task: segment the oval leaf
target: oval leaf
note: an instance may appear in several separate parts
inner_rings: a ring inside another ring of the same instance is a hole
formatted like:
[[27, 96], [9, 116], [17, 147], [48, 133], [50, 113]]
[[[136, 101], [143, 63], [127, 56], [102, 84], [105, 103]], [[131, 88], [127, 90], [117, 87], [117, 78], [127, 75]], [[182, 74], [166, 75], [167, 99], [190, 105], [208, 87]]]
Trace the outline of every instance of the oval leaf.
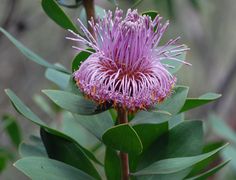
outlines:
[[115, 149], [119, 150], [123, 152], [129, 153], [140, 154], [142, 151], [142, 144], [140, 139], [134, 129], [128, 124], [122, 124], [113, 127], [109, 129], [103, 134], [102, 138], [104, 143], [108, 146]]
[[[202, 122], [200, 121], [186, 121], [182, 123], [181, 123], [170, 130], [159, 138], [145, 151], [143, 153], [141, 156], [140, 160], [138, 163], [138, 169], [141, 169], [159, 160], [163, 159], [179, 157], [195, 156], [201, 153], [203, 145], [203, 131]], [[155, 156], [151, 155], [155, 153]]]
[[84, 115], [90, 115], [99, 113], [98, 106], [93, 102], [82, 97], [69, 92], [57, 90], [42, 90], [42, 92], [48, 96], [52, 101], [60, 107], [70, 112], [79, 114]]
[[14, 165], [15, 167], [21, 171], [30, 178], [33, 179], [39, 179], [56, 180], [54, 179], [61, 180], [69, 179], [72, 180], [94, 180], [94, 178], [93, 178], [82, 171], [64, 163], [55, 160], [39, 157], [27, 157], [17, 161]]
[[186, 169], [193, 166], [194, 164], [198, 163], [203, 160], [213, 155], [223, 149], [226, 145], [223, 146], [208, 153], [203, 154], [195, 156], [190, 157], [186, 157], [167, 159], [161, 160], [157, 162], [156, 162], [149, 166], [135, 173], [133, 173], [134, 176], [151, 175], [165, 174], [169, 174], [184, 170], [185, 169]]
[[88, 158], [81, 148], [72, 142], [64, 138], [52, 134], [43, 128], [40, 129], [40, 134], [45, 147], [47, 151], [48, 157], [60, 161], [75, 167], [83, 171], [97, 179], [101, 179], [101, 178], [91, 162], [90, 162]]
[[48, 16], [57, 24], [63, 28], [67, 30], [70, 29], [77, 33], [78, 33], [78, 31], [76, 27], [71, 21], [67, 15], [65, 13], [58, 5], [55, 1], [56, 0], [42, 0], [41, 4], [43, 9]]
[[5, 128], [9, 137], [10, 137], [11, 141], [15, 146], [16, 147], [18, 147], [21, 141], [21, 133], [20, 128], [17, 123], [15, 118], [11, 116], [7, 115], [4, 115], [2, 119], [4, 123], [7, 123], [8, 124]]
[[142, 15], [146, 15], [151, 17], [152, 20], [156, 19], [155, 18], [158, 14], [158, 12], [156, 11], [145, 11], [147, 12], [143, 12]]
[[[165, 65], [168, 65], [168, 67], [166, 67], [168, 71], [172, 74], [174, 74], [178, 72], [184, 63], [182, 62], [185, 61], [187, 52], [185, 51], [181, 53], [182, 54], [177, 55], [176, 54], [178, 53], [170, 53], [167, 55], [171, 56], [175, 56], [176, 55], [176, 57], [176, 58], [181, 61], [177, 61], [171, 60], [167, 58], [162, 60], [161, 63]], [[175, 47], [173, 46], [169, 48], [171, 48], [171, 49]], [[187, 46], [183, 47], [186, 48], [187, 48]]]
[[64, 90], [68, 87], [69, 83], [69, 81], [71, 77], [69, 74], [58, 71], [54, 69], [47, 68], [47, 70], [45, 72], [45, 77], [49, 80], [54, 83], [63, 90]]
[[205, 180], [209, 177], [213, 175], [219, 171], [220, 170], [231, 161], [229, 160], [227, 161], [226, 161], [222, 163], [207, 171], [203, 173], [193, 177], [188, 178], [185, 180]]
[[20, 114], [24, 116], [28, 119], [29, 119], [38, 125], [42, 126], [46, 126], [46, 124], [35, 114], [26, 106], [25, 105], [15, 94], [14, 92], [9, 89], [6, 89], [5, 92], [10, 99], [15, 108]]
[[24, 55], [31, 60], [38, 64], [48, 68], [56, 69], [60, 71], [68, 73], [67, 72], [67, 71], [64, 67], [58, 66], [55, 65], [48, 62], [41, 57], [36, 54], [27, 48], [21, 43], [17, 40], [9, 33], [2, 28], [0, 26], [0, 31], [17, 47], [21, 52]]
[[181, 110], [179, 111], [182, 112], [198, 107], [204, 105], [213, 101], [221, 97], [221, 94], [211, 93], [207, 93], [197, 98], [187, 98], [185, 103]]
[[75, 120], [85, 128], [96, 137], [100, 140], [102, 140], [102, 136], [105, 131], [110, 128], [114, 125], [114, 123], [111, 116], [108, 111], [95, 115], [86, 116], [75, 114], [73, 114]]
[[176, 86], [173, 91], [173, 94], [162, 102], [163, 103], [158, 104], [155, 106], [155, 110], [159, 110], [166, 111], [172, 114], [177, 114], [183, 106], [186, 100], [189, 89], [189, 87], [183, 86]]
[[106, 148], [105, 157], [105, 170], [106, 176], [108, 180], [121, 180], [121, 164], [120, 159], [117, 152], [113, 149], [108, 147]]
[[[91, 54], [91, 53], [83, 51], [80, 52], [80, 53], [76, 55], [72, 62], [72, 72], [77, 71], [75, 70], [79, 69], [79, 67], [83, 61], [85, 61]], [[91, 51], [94, 49], [89, 49], [87, 50]]]
[[157, 124], [138, 124], [134, 126], [133, 127], [136, 132], [138, 135], [141, 141], [143, 146], [143, 150], [145, 150], [159, 137], [163, 134], [167, 132], [168, 130], [168, 121], [165, 122]]
[[6, 90], [6, 93], [9, 97], [13, 105], [18, 112], [26, 118], [33, 122], [34, 123], [42, 127], [43, 127], [55, 135], [59, 136], [74, 142], [83, 149], [84, 153], [86, 153], [86, 154], [89, 158], [95, 162], [99, 162], [98, 161], [92, 153], [86, 149], [81, 146], [78, 142], [68, 135], [61, 132], [55, 129], [49, 127], [35, 114], [14, 94], [11, 90]]

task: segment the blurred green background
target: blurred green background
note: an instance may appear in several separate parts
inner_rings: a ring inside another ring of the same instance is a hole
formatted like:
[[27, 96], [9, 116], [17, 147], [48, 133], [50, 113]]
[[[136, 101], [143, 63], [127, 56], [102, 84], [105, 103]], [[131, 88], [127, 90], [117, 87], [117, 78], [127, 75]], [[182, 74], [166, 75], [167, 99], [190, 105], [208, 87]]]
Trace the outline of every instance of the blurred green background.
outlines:
[[[223, 94], [222, 98], [215, 103], [193, 111], [186, 117], [202, 118], [206, 121], [208, 116], [207, 111], [213, 111], [227, 123], [231, 129], [236, 129], [236, 92], [236, 35], [235, 31], [236, 27], [236, 0], [143, 0], [136, 8], [141, 12], [149, 10], [156, 10], [163, 16], [165, 20], [169, 19], [171, 23], [163, 41], [178, 36], [182, 36], [181, 43], [187, 44], [192, 50], [188, 52], [187, 59], [193, 66], [183, 66], [181, 70], [178, 74], [178, 84], [187, 85], [191, 87], [189, 96], [196, 97], [209, 91], [215, 92]], [[75, 52], [71, 48], [72, 43], [64, 39], [68, 33], [59, 27], [46, 16], [41, 7], [40, 0], [0, 0], [0, 26], [4, 28], [12, 34], [20, 41], [35, 52], [51, 62], [59, 62], [69, 68], [70, 64]], [[50, 118], [46, 113], [40, 110], [34, 100], [35, 95], [40, 94], [40, 90], [45, 88], [52, 87], [51, 83], [44, 78], [44, 68], [39, 66], [28, 60], [0, 33], [0, 119], [6, 113], [11, 114], [17, 117], [17, 121], [21, 129], [23, 138], [34, 131], [34, 126], [21, 118], [13, 109], [7, 97], [4, 92], [5, 88], [13, 89], [34, 111], [46, 121]], [[14, 168], [11, 161], [9, 161], [5, 170], [0, 173], [0, 179], [28, 179]], [[17, 146], [12, 145], [10, 139], [3, 129], [3, 122], [0, 123], [0, 147], [7, 147], [12, 152], [16, 154]], [[236, 168], [231, 165], [223, 170], [215, 179], [236, 179]], [[65, 8], [65, 10], [75, 22], [82, 10], [82, 6], [76, 9], [71, 9]], [[96, 4], [105, 9], [115, 9], [115, 5], [106, 0], [95, 0]], [[124, 10], [132, 6], [136, 2], [131, 0], [118, 0], [119, 6]], [[222, 136], [214, 132], [213, 128], [207, 128], [207, 140], [222, 138]], [[1, 159], [1, 148], [0, 149], [0, 161]], [[236, 135], [232, 132], [234, 139]]]

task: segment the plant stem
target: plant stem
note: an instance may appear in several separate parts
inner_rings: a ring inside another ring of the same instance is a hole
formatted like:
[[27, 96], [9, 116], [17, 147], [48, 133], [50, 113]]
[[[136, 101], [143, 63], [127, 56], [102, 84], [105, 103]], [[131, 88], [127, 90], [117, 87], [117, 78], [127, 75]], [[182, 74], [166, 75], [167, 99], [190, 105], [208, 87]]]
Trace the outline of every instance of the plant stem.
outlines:
[[[129, 165], [128, 154], [123, 152], [120, 152], [120, 156], [122, 169], [122, 180], [129, 180]], [[127, 111], [122, 108], [118, 108], [117, 112], [118, 114], [118, 118], [117, 116], [118, 122], [119, 124], [123, 124], [128, 123], [128, 115]]]
[[[95, 21], [96, 18], [95, 15], [94, 0], [83, 0], [83, 4], [86, 12], [87, 20], [88, 22], [92, 17]], [[88, 27], [88, 29], [90, 33], [94, 36], [94, 33], [92, 28], [89, 24]]]

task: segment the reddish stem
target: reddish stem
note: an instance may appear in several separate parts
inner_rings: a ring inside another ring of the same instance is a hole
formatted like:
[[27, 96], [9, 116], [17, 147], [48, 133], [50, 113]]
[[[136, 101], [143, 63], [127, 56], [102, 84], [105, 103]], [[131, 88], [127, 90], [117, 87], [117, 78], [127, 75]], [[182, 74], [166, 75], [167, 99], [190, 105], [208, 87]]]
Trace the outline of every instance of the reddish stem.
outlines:
[[[128, 154], [123, 152], [120, 152], [120, 156], [122, 169], [122, 180], [129, 180], [129, 165]], [[128, 115], [127, 111], [122, 108], [118, 108], [117, 112], [118, 114], [118, 118], [117, 116], [118, 122], [119, 124], [123, 124], [128, 123]]]
[[[83, 0], [83, 4], [86, 12], [87, 20], [88, 22], [91, 18], [91, 16], [94, 20], [96, 19], [95, 15], [94, 0]], [[88, 27], [88, 29], [90, 33], [94, 36], [94, 33], [92, 28], [89, 24]]]

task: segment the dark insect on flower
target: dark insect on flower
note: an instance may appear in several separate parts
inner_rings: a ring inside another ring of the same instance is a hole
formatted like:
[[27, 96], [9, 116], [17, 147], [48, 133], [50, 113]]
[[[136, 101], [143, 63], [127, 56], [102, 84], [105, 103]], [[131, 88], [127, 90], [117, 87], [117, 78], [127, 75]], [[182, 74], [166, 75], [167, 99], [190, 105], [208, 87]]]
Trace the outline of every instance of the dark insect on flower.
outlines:
[[[160, 41], [169, 24], [167, 21], [163, 26], [161, 22], [162, 17], [158, 16], [152, 21], [150, 17], [146, 15], [139, 15], [137, 10], [128, 10], [126, 16], [122, 18], [123, 14], [122, 10], [117, 9], [113, 16], [111, 11], [106, 12], [105, 17], [96, 21], [96, 24], [92, 18], [89, 23], [94, 32], [94, 38], [91, 34], [79, 19], [80, 26], [86, 37], [86, 39], [70, 30], [76, 37], [74, 38], [69, 37], [67, 38], [84, 44], [94, 49], [96, 53], [92, 53], [87, 60], [83, 62], [78, 70], [73, 74], [78, 86], [85, 95], [91, 99], [101, 104], [107, 102], [115, 107], [122, 107], [130, 111], [134, 111], [140, 109], [145, 109], [155, 104], [164, 100], [171, 92], [177, 79], [171, 75], [166, 68], [167, 65], [160, 63], [167, 59], [175, 61], [181, 61], [178, 57], [185, 51], [189, 49], [184, 45], [175, 45], [179, 38], [169, 40], [164, 46], [159, 46]], [[75, 47], [78, 50], [87, 51], [86, 49]]]

